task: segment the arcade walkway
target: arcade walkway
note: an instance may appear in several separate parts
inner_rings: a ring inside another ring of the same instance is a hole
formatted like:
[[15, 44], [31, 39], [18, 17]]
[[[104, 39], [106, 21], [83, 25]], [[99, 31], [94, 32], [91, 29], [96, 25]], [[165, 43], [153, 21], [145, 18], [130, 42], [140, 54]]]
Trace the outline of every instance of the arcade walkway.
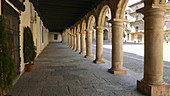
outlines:
[[92, 59], [85, 59], [83, 56], [72, 50], [67, 46], [61, 43], [50, 43], [35, 61], [35, 69], [33, 72], [29, 72], [31, 73], [26, 72], [23, 74], [15, 85], [11, 93], [14, 96], [143, 96], [141, 93], [136, 90], [136, 81], [135, 77], [131, 76], [133, 75], [128, 73], [126, 74], [114, 75], [107, 72], [108, 69], [105, 64], [100, 64], [98, 65], [92, 62], [94, 60]]

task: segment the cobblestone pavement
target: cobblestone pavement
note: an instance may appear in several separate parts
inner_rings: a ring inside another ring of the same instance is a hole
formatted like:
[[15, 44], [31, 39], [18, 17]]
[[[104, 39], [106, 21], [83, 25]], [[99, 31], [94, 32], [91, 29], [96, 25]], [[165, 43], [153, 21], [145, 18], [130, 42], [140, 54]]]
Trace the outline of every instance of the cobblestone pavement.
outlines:
[[138, 78], [138, 74], [134, 72], [129, 70], [127, 74], [115, 75], [108, 73], [107, 71], [110, 66], [109, 61], [106, 62], [106, 64], [96, 64], [92, 63], [93, 59], [85, 59], [84, 56], [79, 54], [67, 46], [63, 44], [59, 43], [50, 43], [35, 61], [35, 68], [33, 72], [26, 72], [23, 74], [15, 85], [11, 93], [12, 95], [13, 96], [143, 96], [143, 94], [137, 91], [136, 88], [136, 80], [140, 78]]
[[[143, 78], [144, 68], [144, 56], [141, 56], [141, 52], [143, 51], [144, 44], [139, 44], [129, 43], [125, 43], [123, 44], [124, 48], [123, 50], [126, 50], [123, 53], [123, 63], [124, 69], [128, 71], [128, 73], [135, 77], [138, 81], [139, 80]], [[169, 63], [170, 58], [168, 59], [167, 59], [170, 55], [169, 53], [170, 51], [169, 52], [170, 45], [165, 45], [164, 43], [164, 56], [165, 56], [163, 64], [164, 64], [163, 77], [164, 81], [169, 85], [170, 85], [170, 61]], [[106, 66], [108, 69], [111, 65], [111, 49], [109, 48], [104, 48], [103, 51], [103, 56], [105, 60], [107, 63], [106, 62]], [[127, 50], [132, 50], [128, 48], [129, 47], [134, 49], [133, 50], [134, 52], [132, 53], [127, 52]], [[95, 54], [95, 44], [93, 41], [93, 54]], [[105, 45], [107, 46], [112, 44], [109, 42], [104, 42], [104, 47]], [[128, 44], [128, 47], [126, 47], [124, 46], [127, 46]], [[136, 47], [134, 48], [132, 47]], [[138, 55], [139, 53], [140, 55]], [[168, 61], [165, 61], [166, 60]]]

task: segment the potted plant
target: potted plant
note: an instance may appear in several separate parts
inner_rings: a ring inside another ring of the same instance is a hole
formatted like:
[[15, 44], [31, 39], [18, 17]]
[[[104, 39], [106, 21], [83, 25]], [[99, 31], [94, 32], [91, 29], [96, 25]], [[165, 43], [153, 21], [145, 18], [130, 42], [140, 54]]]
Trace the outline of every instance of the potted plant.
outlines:
[[26, 63], [28, 63], [26, 66], [28, 72], [32, 72], [33, 71], [33, 67], [34, 63], [33, 62], [36, 56], [36, 47], [34, 45], [33, 36], [30, 28], [29, 27], [25, 27], [24, 30], [24, 42], [23, 43], [24, 47], [23, 45], [24, 61]]
[[15, 78], [16, 80], [17, 74], [17, 69], [16, 65], [17, 66], [13, 57], [12, 58], [12, 53], [10, 48], [8, 46], [8, 35], [5, 29], [6, 27], [6, 22], [4, 16], [1, 15], [0, 18], [0, 96], [10, 96], [8, 95], [4, 95], [7, 93], [12, 89]]

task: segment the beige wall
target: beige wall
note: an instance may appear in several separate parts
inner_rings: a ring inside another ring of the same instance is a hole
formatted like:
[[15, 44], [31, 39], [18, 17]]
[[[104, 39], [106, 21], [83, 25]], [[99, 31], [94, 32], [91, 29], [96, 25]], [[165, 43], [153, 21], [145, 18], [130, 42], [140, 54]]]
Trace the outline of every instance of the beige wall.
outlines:
[[[21, 12], [20, 19], [21, 20], [20, 27], [20, 43], [21, 49], [20, 47], [21, 51], [20, 49], [21, 63], [21, 72], [23, 71], [25, 67], [23, 55], [23, 32], [24, 27], [29, 26], [31, 29], [33, 33], [33, 35], [34, 43], [37, 49], [37, 57], [40, 54], [43, 49], [47, 46], [48, 42], [48, 29], [45, 28], [42, 21], [41, 20], [36, 11], [35, 11], [33, 6], [32, 3], [29, 2], [29, 0], [25, 0], [24, 4], [25, 6], [25, 11], [23, 12]], [[43, 34], [44, 34], [43, 36], [44, 42], [42, 42], [42, 27], [43, 29]], [[36, 13], [36, 17], [35, 15]]]
[[[57, 32], [50, 32], [49, 35], [49, 42], [61, 42], [62, 40], [62, 38], [61, 33]], [[56, 40], [54, 40], [54, 35], [57, 34], [58, 35], [58, 39]]]

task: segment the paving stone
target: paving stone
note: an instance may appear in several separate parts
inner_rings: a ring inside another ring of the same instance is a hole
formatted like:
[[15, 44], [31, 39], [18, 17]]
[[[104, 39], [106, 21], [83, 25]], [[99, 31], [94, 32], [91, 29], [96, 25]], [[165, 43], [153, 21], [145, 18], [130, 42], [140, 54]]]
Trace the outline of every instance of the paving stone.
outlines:
[[[106, 60], [106, 64], [102, 64], [98, 65], [93, 63], [93, 59], [88, 59], [84, 58], [84, 55], [81, 55], [76, 52], [72, 50], [67, 46], [63, 44], [59, 43], [50, 43], [43, 51], [38, 57], [35, 61], [35, 67], [33, 72], [26, 72], [23, 74], [15, 85], [11, 93], [14, 96], [142, 96], [143, 94], [137, 91], [136, 88], [136, 82], [137, 78], [133, 77], [139, 74], [140, 70], [137, 70], [137, 73], [134, 75], [132, 71], [136, 71], [132, 68], [130, 73], [121, 75], [114, 75], [107, 72], [108, 68], [111, 66], [109, 61]], [[136, 63], [135, 63], [131, 65], [138, 64]]]

